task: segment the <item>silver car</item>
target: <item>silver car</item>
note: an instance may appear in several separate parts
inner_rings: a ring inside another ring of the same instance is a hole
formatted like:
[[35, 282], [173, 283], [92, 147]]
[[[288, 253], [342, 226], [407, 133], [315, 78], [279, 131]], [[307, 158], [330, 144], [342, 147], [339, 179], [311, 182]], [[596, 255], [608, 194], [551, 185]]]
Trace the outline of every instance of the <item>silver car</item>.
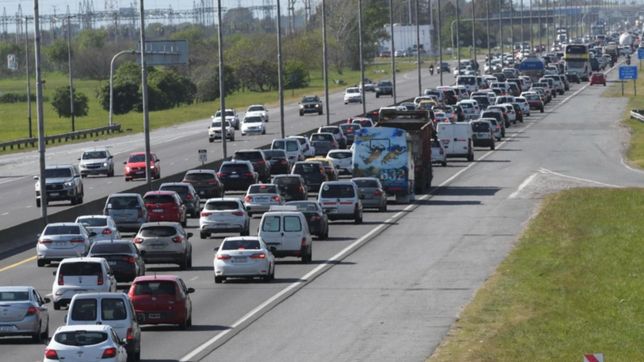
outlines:
[[376, 208], [382, 212], [387, 212], [387, 196], [379, 179], [372, 177], [360, 177], [351, 179], [357, 186], [360, 200], [362, 204], [363, 208]]
[[84, 225], [86, 229], [96, 234], [93, 239], [93, 242], [105, 240], [117, 240], [121, 238], [121, 236], [115, 223], [111, 216], [99, 215], [86, 215], [77, 217], [75, 222]]
[[432, 146], [431, 151], [432, 149], [431, 161], [434, 163], [440, 163], [443, 167], [447, 166], [447, 153], [445, 149], [445, 147], [440, 141], [436, 139], [432, 139], [431, 142]]
[[237, 198], [214, 198], [206, 201], [203, 209], [200, 215], [199, 226], [201, 239], [207, 239], [212, 233], [233, 232], [239, 232], [241, 236], [249, 235], [250, 218], [241, 200]]
[[192, 232], [187, 234], [179, 222], [151, 222], [143, 224], [134, 239], [135, 244], [146, 263], [167, 263], [178, 264], [182, 270], [184, 270], [192, 267], [192, 247], [189, 238], [193, 236]]
[[59, 261], [65, 258], [82, 256], [86, 255], [89, 249], [95, 233], [87, 230], [84, 225], [77, 223], [51, 223], [46, 226], [38, 237], [36, 252], [37, 254], [37, 266], [41, 267], [53, 261]]
[[16, 336], [25, 335], [30, 336], [34, 342], [39, 343], [45, 340], [49, 337], [49, 315], [48, 310], [44, 305], [50, 302], [49, 298], [42, 298], [35, 288], [28, 286], [8, 286], [6, 287], [0, 287], [0, 337], [7, 336]]
[[141, 195], [134, 193], [118, 193], [116, 194], [112, 194], [107, 198], [103, 213], [104, 214], [112, 217], [120, 231], [138, 231], [141, 225], [148, 221], [148, 213]]
[[268, 211], [272, 205], [282, 205], [284, 201], [281, 196], [278, 185], [274, 184], [254, 184], [249, 187], [244, 199], [244, 204], [249, 216], [252, 217], [253, 213], [262, 213]]
[[106, 174], [109, 178], [114, 176], [114, 168], [113, 157], [107, 149], [96, 149], [94, 150], [85, 150], [79, 159], [79, 167], [82, 178], [88, 175]]
[[262, 239], [257, 237], [227, 237], [222, 242], [219, 248], [215, 248], [215, 255], [213, 263], [215, 283], [220, 283], [230, 277], [249, 278], [259, 277], [264, 281], [268, 282], [274, 278], [275, 268], [274, 257]]

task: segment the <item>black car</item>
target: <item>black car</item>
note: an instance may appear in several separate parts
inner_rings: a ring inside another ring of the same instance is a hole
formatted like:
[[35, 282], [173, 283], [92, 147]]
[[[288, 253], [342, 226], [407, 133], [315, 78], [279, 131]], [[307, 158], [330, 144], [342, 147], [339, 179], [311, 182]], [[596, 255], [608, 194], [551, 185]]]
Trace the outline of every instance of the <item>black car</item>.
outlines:
[[263, 150], [264, 155], [266, 160], [270, 166], [270, 174], [273, 175], [284, 174], [288, 174], [290, 170], [290, 167], [287, 156], [284, 150]]
[[384, 81], [379, 81], [377, 85], [375, 91], [376, 98], [377, 98], [382, 95], [389, 95], [393, 96], [393, 83], [390, 81], [386, 80]]
[[286, 205], [296, 206], [298, 211], [302, 212], [306, 219], [311, 234], [316, 236], [322, 240], [328, 238], [329, 230], [328, 216], [321, 207], [317, 201], [292, 201], [286, 203]]
[[302, 176], [298, 175], [278, 175], [272, 178], [271, 183], [277, 185], [279, 189], [281, 195], [285, 201], [300, 200], [306, 200], [308, 196], [308, 188]]
[[139, 276], [145, 275], [145, 264], [141, 256], [131, 240], [113, 240], [111, 241], [98, 241], [93, 243], [87, 256], [90, 257], [100, 257], [106, 259], [117, 281], [123, 283], [129, 283]]
[[251, 161], [224, 161], [221, 165], [217, 175], [224, 185], [224, 189], [227, 191], [246, 191], [250, 185], [258, 183], [258, 175], [254, 170]]
[[323, 107], [322, 102], [318, 96], [304, 96], [299, 104], [299, 115], [302, 116], [307, 113], [316, 113], [319, 115], [323, 115]]
[[270, 166], [267, 162], [264, 155], [262, 150], [251, 149], [253, 150], [243, 150], [235, 151], [232, 158], [233, 161], [250, 161], [252, 164], [254, 169], [258, 174], [259, 180], [263, 182], [268, 182], [270, 179]]
[[191, 184], [200, 196], [206, 198], [223, 197], [224, 193], [223, 185], [217, 176], [216, 172], [214, 170], [202, 169], [188, 170], [183, 178], [182, 182]]
[[186, 208], [186, 213], [193, 217], [199, 217], [201, 209], [200, 204], [201, 200], [195, 188], [189, 183], [178, 182], [176, 183], [164, 183], [159, 187], [159, 191], [175, 191], [180, 197]]
[[438, 70], [440, 72], [445, 72], [449, 73], [451, 71], [450, 68], [449, 64], [446, 62], [441, 62]]
[[324, 167], [320, 162], [308, 161], [301, 161], [303, 162], [298, 162], [293, 166], [291, 174], [301, 175], [309, 189], [309, 190], [315, 192], [319, 191], [319, 189], [322, 183], [328, 180]]

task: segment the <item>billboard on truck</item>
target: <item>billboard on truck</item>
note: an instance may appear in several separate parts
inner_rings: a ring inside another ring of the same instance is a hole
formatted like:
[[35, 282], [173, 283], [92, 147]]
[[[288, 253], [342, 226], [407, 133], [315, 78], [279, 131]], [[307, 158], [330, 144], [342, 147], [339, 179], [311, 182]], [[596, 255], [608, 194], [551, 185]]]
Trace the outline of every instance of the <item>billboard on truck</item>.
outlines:
[[545, 71], [545, 65], [543, 61], [539, 58], [535, 56], [530, 56], [523, 59], [519, 65], [519, 72], [523, 75], [530, 76], [533, 81], [537, 80], [543, 76]]

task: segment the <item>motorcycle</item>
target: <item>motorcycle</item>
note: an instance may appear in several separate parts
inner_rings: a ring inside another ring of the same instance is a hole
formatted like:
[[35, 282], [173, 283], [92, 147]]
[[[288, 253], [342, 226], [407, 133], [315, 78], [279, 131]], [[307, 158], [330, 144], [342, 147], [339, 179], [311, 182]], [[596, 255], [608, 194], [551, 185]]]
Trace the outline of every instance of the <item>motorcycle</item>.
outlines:
[[431, 67], [430, 65], [429, 69], [430, 75], [432, 75], [433, 77], [434, 71], [434, 67]]

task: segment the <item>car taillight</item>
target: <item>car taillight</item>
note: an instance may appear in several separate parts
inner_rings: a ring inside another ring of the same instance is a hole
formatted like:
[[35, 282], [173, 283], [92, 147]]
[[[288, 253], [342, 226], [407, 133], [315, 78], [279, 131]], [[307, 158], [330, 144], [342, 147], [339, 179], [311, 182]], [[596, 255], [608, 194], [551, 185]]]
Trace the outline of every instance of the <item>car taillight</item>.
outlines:
[[38, 313], [38, 309], [37, 308], [33, 306], [29, 306], [26, 313], [26, 316], [36, 315]]
[[135, 258], [131, 256], [128, 256], [124, 258], [125, 261], [130, 264], [135, 264], [136, 260]]
[[272, 196], [272, 200], [276, 202], [281, 202], [281, 197], [277, 195], [273, 195], [275, 196]]
[[219, 172], [218, 171], [217, 176], [221, 178], [222, 177], [227, 175], [228, 174], [221, 172]]
[[233, 214], [231, 215], [238, 216], [242, 216], [244, 215], [243, 211], [235, 211], [231, 213]]
[[46, 350], [45, 348], [45, 358], [48, 359], [59, 360], [56, 350], [47, 348]]
[[52, 240], [46, 239], [43, 239], [39, 240], [39, 243], [42, 244], [51, 244], [52, 242]]
[[287, 164], [288, 164], [288, 161], [286, 159], [282, 159], [281, 158], [280, 163], [284, 165]]
[[64, 285], [64, 277], [62, 272], [60, 272], [58, 276], [58, 279], [57, 284], [60, 285]]
[[138, 210], [138, 218], [144, 217], [143, 216], [143, 210], [144, 209], [140, 208]]
[[252, 259], [264, 259], [266, 258], [266, 254], [262, 252], [263, 253], [259, 253], [253, 254], [249, 257]]
[[186, 200], [193, 200], [193, 198], [191, 194], [187, 194], [186, 196]]
[[303, 248], [306, 244], [306, 239], [304, 236], [301, 241], [301, 245]]
[[320, 220], [320, 216], [316, 215], [314, 215], [311, 217], [311, 221], [318, 221]]
[[215, 257], [219, 260], [226, 260], [231, 259], [231, 256], [229, 255], [223, 254], [219, 254]]
[[97, 285], [102, 285], [104, 284], [104, 280], [102, 272], [101, 274], [100, 272], [97, 276]]
[[109, 347], [111, 348], [107, 348], [104, 350], [101, 358], [104, 359], [108, 358], [112, 358], [116, 357], [117, 350], [113, 347]]
[[112, 230], [108, 228], [105, 228], [102, 232], [103, 235], [110, 235], [112, 234]]
[[245, 172], [243, 175], [243, 176], [248, 177], [252, 177], [254, 176], [253, 173], [249, 172]]
[[299, 186], [299, 191], [302, 192], [304, 192], [304, 189], [302, 185]]
[[206, 217], [212, 214], [212, 212], [202, 211], [200, 214], [201, 217]]
[[439, 154], [443, 155], [444, 153], [444, 151], [441, 147], [439, 150]]
[[264, 165], [265, 163], [265, 161], [264, 160], [260, 160], [256, 162], [258, 165]]
[[207, 183], [211, 185], [216, 184], [217, 184], [217, 180], [213, 179], [211, 181], [210, 179]]
[[381, 190], [378, 190], [374, 191], [373, 195], [376, 196], [380, 196], [382, 195], [382, 191]]
[[75, 238], [70, 240], [71, 243], [83, 243], [85, 240], [82, 238]]
[[143, 242], [143, 238], [139, 237], [136, 237], [136, 239], [135, 237], [133, 241], [135, 241], [133, 242], [139, 244]]
[[181, 243], [183, 241], [183, 237], [178, 235], [174, 237], [171, 240], [175, 243]]
[[132, 327], [128, 328], [126, 337], [127, 341], [133, 341], [135, 338], [133, 331]]
[[244, 197], [244, 202], [248, 203], [251, 202], [252, 202], [253, 198], [252, 200], [252, 196], [248, 195]]

